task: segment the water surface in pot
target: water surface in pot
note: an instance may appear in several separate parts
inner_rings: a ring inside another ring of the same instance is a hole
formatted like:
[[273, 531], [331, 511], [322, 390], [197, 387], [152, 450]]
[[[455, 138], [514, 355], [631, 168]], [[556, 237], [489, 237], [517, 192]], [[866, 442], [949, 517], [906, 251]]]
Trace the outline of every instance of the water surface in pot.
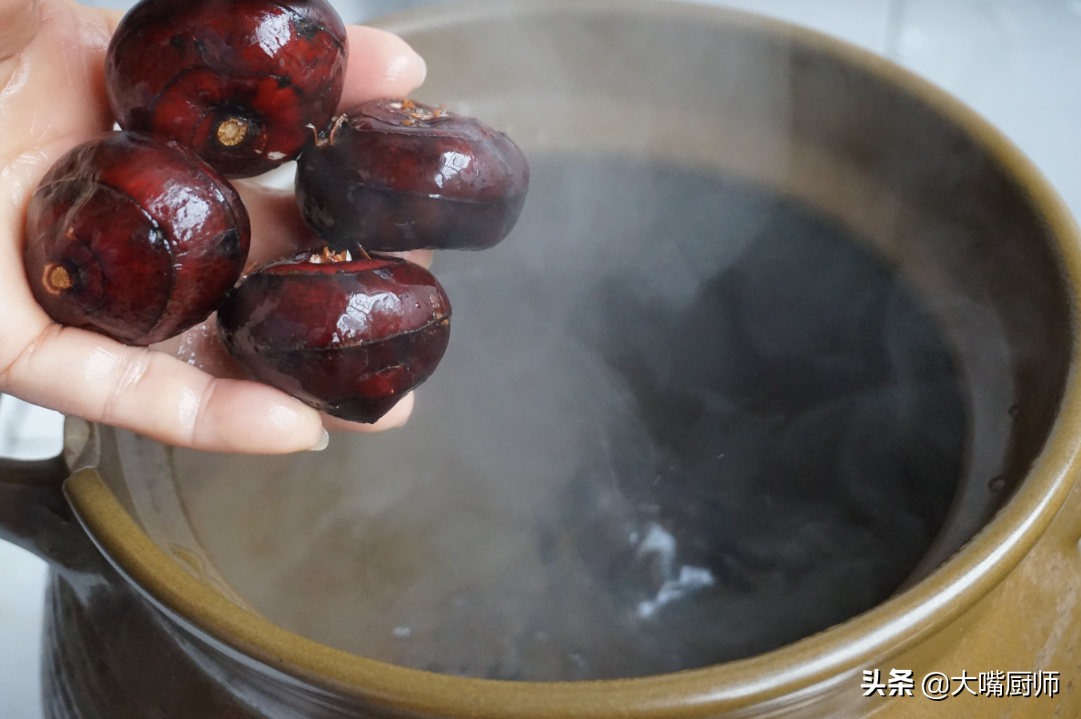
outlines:
[[229, 457], [176, 450], [172, 458], [178, 492], [201, 548], [245, 603], [286, 629], [338, 648], [403, 665], [458, 675], [538, 680], [628, 677], [699, 667], [765, 652], [854, 616], [887, 598], [917, 565], [944, 519], [962, 469], [967, 427], [957, 370], [931, 319], [884, 261], [823, 216], [771, 192], [734, 180], [636, 161], [556, 156], [533, 158], [533, 188], [520, 225], [504, 245], [484, 253], [442, 253], [433, 266], [454, 302], [452, 341], [443, 365], [420, 393], [417, 411], [406, 428], [375, 436], [336, 436], [324, 454], [276, 458]]

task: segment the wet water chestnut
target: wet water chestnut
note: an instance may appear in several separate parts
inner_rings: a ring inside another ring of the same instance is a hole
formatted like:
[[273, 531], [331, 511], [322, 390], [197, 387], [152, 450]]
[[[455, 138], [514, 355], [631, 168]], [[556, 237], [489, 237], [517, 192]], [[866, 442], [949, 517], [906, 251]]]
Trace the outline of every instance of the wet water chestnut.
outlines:
[[233, 187], [205, 163], [184, 148], [136, 134], [119, 132], [108, 134], [72, 149], [50, 169], [33, 195], [28, 207], [24, 263], [34, 297], [50, 316], [60, 324], [94, 330], [128, 344], [146, 345], [169, 338], [205, 319], [217, 307], [242, 272], [250, 245], [249, 217]]
[[111, 41], [106, 58], [106, 83], [110, 103], [121, 128], [166, 136], [188, 145], [228, 178], [258, 175], [294, 158], [316, 129], [326, 128], [341, 98], [347, 51], [346, 31], [342, 20], [325, 0], [143, 0], [125, 15]]
[[353, 259], [348, 252], [336, 254], [326, 251], [273, 262], [252, 273], [232, 292], [218, 312], [219, 334], [229, 353], [249, 369], [257, 379], [285, 391], [316, 408], [346, 420], [371, 423], [383, 416], [409, 391], [431, 376], [444, 353], [449, 339], [451, 306], [443, 289], [433, 275], [420, 266], [395, 257], [376, 256]]
[[299, 157], [296, 184], [297, 200], [306, 221], [330, 246], [339, 249], [363, 247], [369, 250], [400, 251], [412, 249], [485, 249], [498, 243], [511, 231], [522, 209], [528, 187], [529, 169], [523, 153], [507, 136], [476, 120], [408, 100], [384, 99], [371, 102], [338, 118], [331, 129]]

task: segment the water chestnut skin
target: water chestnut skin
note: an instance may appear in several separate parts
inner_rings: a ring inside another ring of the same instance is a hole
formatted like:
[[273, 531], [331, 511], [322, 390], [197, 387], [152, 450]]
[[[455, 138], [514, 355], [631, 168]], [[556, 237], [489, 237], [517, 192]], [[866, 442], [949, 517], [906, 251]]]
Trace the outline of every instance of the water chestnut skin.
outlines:
[[371, 250], [396, 252], [417, 249], [487, 249], [502, 241], [518, 221], [528, 190], [530, 168], [522, 152], [508, 136], [474, 119], [408, 100], [384, 99], [370, 102], [338, 118], [327, 134], [299, 156], [296, 183], [297, 202], [306, 221], [326, 243], [339, 250], [360, 247]]
[[430, 377], [442, 358], [449, 341], [451, 306], [442, 286], [426, 268], [396, 257], [382, 256], [353, 260], [346, 253], [336, 256], [329, 252], [306, 254], [268, 264], [248, 276], [230, 295], [218, 313], [219, 335], [226, 349], [258, 380], [275, 387], [328, 414], [354, 422], [373, 423], [389, 411], [404, 395]]
[[333, 7], [324, 0], [141, 0], [124, 17], [110, 43], [106, 58], [106, 86], [110, 105], [122, 129], [160, 135], [189, 146], [226, 177], [247, 177], [260, 174], [294, 158], [307, 142], [332, 119], [342, 95], [348, 48], [345, 26]]
[[247, 258], [251, 233], [248, 215], [235, 188], [186, 148], [132, 133], [114, 131], [70, 150], [48, 171], [28, 204], [24, 263], [33, 296], [53, 320], [61, 324], [96, 331], [130, 345], [147, 345], [167, 339], [206, 319], [239, 279]]

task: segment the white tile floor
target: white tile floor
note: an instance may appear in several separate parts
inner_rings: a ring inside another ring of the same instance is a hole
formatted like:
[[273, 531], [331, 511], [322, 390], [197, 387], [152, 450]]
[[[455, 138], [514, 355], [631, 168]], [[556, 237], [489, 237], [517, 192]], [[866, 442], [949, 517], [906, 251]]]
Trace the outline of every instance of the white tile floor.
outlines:
[[[716, 4], [758, 12], [812, 27], [892, 58], [946, 88], [990, 119], [1027, 152], [1057, 187], [1077, 215], [1081, 216], [1081, 142], [1077, 141], [1081, 111], [1081, 0], [716, 0]], [[0, 719], [41, 719], [37, 690], [41, 600], [45, 575], [43, 562], [0, 542]], [[58, 446], [58, 416], [6, 401], [0, 403], [0, 454], [47, 456]], [[399, 8], [434, 4], [432, 0], [336, 0], [336, 4], [345, 19], [357, 22]], [[124, 8], [131, 3], [102, 0], [88, 4]]]

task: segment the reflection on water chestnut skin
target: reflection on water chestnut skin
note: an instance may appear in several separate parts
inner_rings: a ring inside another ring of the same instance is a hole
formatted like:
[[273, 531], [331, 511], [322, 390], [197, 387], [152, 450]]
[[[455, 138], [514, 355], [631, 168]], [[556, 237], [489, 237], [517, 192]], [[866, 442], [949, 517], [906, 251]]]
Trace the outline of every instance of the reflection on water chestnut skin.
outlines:
[[220, 335], [227, 349], [260, 380], [281, 389], [320, 410], [349, 421], [372, 423], [384, 415], [406, 394], [430, 376], [444, 354], [449, 339], [451, 306], [441, 284], [425, 268], [398, 258], [377, 256], [353, 261], [347, 251], [336, 255], [326, 251], [272, 263], [251, 274], [229, 297], [218, 313]]
[[312, 127], [319, 131], [330, 122], [342, 95], [347, 53], [346, 27], [333, 8], [323, 0], [296, 2], [261, 0], [202, 0], [198, 1], [144, 0], [128, 13], [114, 35], [106, 60], [107, 89], [111, 106], [122, 128], [166, 136], [195, 148], [198, 154], [229, 178], [259, 175], [293, 158], [312, 137]]
[[521, 213], [529, 183], [529, 167], [523, 154], [508, 136], [477, 120], [408, 100], [385, 99], [370, 102], [338, 118], [329, 132], [299, 157], [296, 185], [297, 200], [306, 222], [331, 246], [342, 250], [361, 246], [369, 250], [398, 251], [417, 249], [485, 249], [498, 244], [513, 228]]
[[61, 324], [100, 332], [127, 344], [147, 345], [167, 339], [206, 319], [241, 275], [249, 249], [250, 225], [247, 213], [233, 187], [194, 155], [179, 146], [131, 133], [110, 133], [73, 149], [53, 166], [32, 197], [28, 211], [24, 262], [34, 297], [50, 316]]

